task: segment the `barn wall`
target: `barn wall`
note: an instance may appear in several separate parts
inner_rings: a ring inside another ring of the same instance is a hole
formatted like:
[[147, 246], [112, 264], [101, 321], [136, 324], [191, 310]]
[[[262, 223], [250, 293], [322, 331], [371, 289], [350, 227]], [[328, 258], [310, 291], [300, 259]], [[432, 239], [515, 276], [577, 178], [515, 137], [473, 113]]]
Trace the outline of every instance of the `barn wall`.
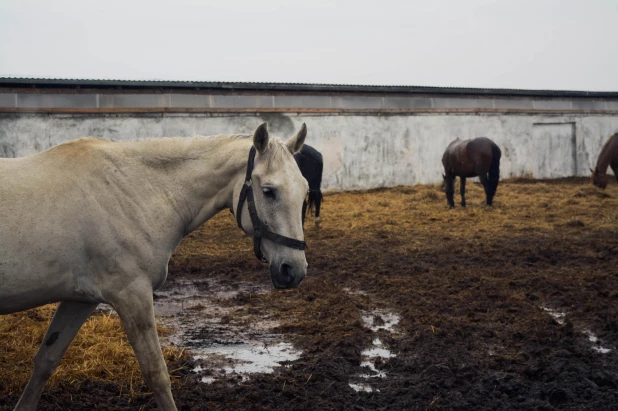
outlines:
[[18, 157], [31, 155], [68, 140], [88, 136], [114, 140], [138, 139], [151, 137], [186, 136], [237, 133], [251, 133], [262, 121], [268, 121], [272, 134], [289, 137], [306, 121], [309, 131], [307, 142], [322, 152], [325, 162], [323, 185], [327, 189], [358, 189], [422, 183], [435, 183], [441, 180], [441, 156], [448, 143], [456, 137], [465, 139], [483, 135], [492, 139], [502, 148], [501, 176], [545, 178], [588, 175], [605, 140], [613, 133], [618, 132], [618, 115], [545, 115], [504, 114], [360, 115], [295, 115], [281, 114], [212, 116], [201, 114], [99, 114], [95, 115], [0, 113], [0, 157]]

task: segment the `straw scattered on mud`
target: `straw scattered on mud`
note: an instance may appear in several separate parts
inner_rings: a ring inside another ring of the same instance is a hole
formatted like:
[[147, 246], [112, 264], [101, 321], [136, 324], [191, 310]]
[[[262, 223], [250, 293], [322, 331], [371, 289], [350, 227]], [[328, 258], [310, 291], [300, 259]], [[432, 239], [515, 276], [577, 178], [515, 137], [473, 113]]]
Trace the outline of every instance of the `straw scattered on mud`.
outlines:
[[[65, 354], [60, 365], [48, 384], [48, 388], [74, 385], [77, 390], [84, 381], [101, 382], [113, 381], [128, 396], [134, 395], [136, 390], [143, 392], [142, 376], [135, 356], [118, 317], [110, 312], [96, 312], [83, 326]], [[34, 356], [42, 340], [57, 305], [53, 304], [14, 314], [0, 316], [0, 363], [0, 392], [7, 394], [21, 393], [27, 382], [32, 370]], [[171, 364], [178, 363], [183, 356], [183, 351], [170, 347], [165, 347], [164, 352], [167, 361]], [[164, 336], [169, 330], [160, 327], [159, 333]]]
[[[307, 220], [306, 233], [309, 276], [298, 289], [260, 293], [240, 292], [227, 302], [244, 318], [277, 320], [275, 329], [302, 351], [301, 358], [270, 374], [258, 375], [243, 382], [234, 377], [223, 378], [210, 385], [202, 384], [186, 367], [174, 373], [178, 380], [173, 391], [180, 409], [426, 409], [496, 409], [613, 408], [618, 400], [618, 187], [613, 183], [605, 191], [594, 188], [584, 178], [553, 181], [512, 180], [500, 184], [493, 208], [484, 206], [482, 189], [478, 184], [468, 183], [467, 208], [447, 209], [444, 193], [433, 185], [328, 194], [323, 205], [323, 223], [319, 231]], [[214, 279], [229, 286], [240, 283], [268, 284], [268, 270], [253, 257], [251, 240], [243, 238], [230, 213], [223, 212], [185, 240], [171, 259], [169, 278]], [[99, 369], [98, 374], [74, 374], [75, 381], [106, 381], [46, 390], [39, 409], [60, 409], [80, 402], [102, 402], [101, 409], [130, 409], [153, 405], [149, 394], [129, 395], [117, 387], [117, 378]], [[378, 342], [394, 354], [374, 360], [377, 373], [366, 365], [366, 351]], [[369, 315], [375, 325], [385, 321], [381, 313], [394, 313], [399, 320], [392, 330], [372, 329], [363, 317]], [[34, 348], [42, 336], [43, 325], [38, 337], [30, 337], [27, 332], [5, 337], [0, 344], [0, 352], [17, 339], [32, 339]], [[34, 349], [2, 364], [3, 370], [19, 360], [27, 375]], [[7, 409], [18, 398], [12, 389], [0, 404]], [[364, 376], [368, 391], [357, 392], [351, 385]], [[67, 360], [80, 368], [80, 356]], [[222, 318], [220, 326], [236, 321], [232, 318]]]

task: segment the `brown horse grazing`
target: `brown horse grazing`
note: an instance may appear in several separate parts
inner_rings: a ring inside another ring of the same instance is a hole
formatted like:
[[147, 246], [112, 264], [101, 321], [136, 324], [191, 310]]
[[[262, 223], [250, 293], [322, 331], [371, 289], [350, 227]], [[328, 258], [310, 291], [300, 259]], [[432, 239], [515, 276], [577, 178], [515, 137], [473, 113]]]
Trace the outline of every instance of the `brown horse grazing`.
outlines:
[[444, 177], [447, 201], [450, 208], [454, 208], [454, 178], [460, 176], [460, 183], [461, 203], [462, 207], [466, 207], [465, 194], [465, 183], [467, 177], [474, 177], [478, 176], [485, 190], [487, 205], [492, 205], [493, 198], [496, 192], [499, 180], [499, 171], [501, 151], [497, 145], [490, 139], [481, 137], [469, 140], [461, 140], [458, 138], [450, 143], [443, 155], [442, 161], [445, 171]]
[[594, 170], [591, 169], [592, 175], [591, 177], [593, 185], [605, 189], [608, 183], [607, 169], [610, 165], [618, 182], [618, 133], [614, 133], [604, 145], [598, 157], [596, 165]]

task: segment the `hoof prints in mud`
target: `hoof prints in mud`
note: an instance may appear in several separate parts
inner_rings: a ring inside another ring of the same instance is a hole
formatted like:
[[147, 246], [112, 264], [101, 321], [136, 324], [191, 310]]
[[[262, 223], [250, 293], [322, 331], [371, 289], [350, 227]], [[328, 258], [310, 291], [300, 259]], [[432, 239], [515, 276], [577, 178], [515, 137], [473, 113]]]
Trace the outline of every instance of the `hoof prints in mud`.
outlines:
[[[606, 354], [612, 351], [612, 348], [607, 348], [602, 346], [602, 341], [591, 331], [585, 328], [581, 333], [587, 337], [588, 341], [593, 344], [591, 348], [595, 351], [602, 354]], [[566, 326], [566, 319], [567, 313], [547, 307], [541, 306], [541, 310], [549, 314], [559, 325]]]
[[[385, 359], [396, 357], [382, 342], [379, 337], [373, 339], [371, 347], [366, 349], [361, 352], [361, 367], [367, 372], [357, 376], [360, 381], [349, 382], [349, 386], [358, 392], [372, 392], [375, 390], [368, 381], [373, 378], [387, 378], [387, 373], [377, 368], [376, 363]], [[376, 333], [380, 331], [394, 332], [394, 326], [399, 323], [400, 318], [397, 314], [383, 310], [372, 310], [372, 311], [360, 313], [365, 327]], [[379, 388], [374, 391], [380, 392]]]
[[590, 331], [585, 329], [584, 333], [588, 338], [589, 341], [594, 344], [592, 347], [593, 350], [598, 352], [602, 354], [606, 354], [612, 351], [612, 349], [601, 346], [601, 342], [597, 336]]
[[235, 375], [245, 381], [251, 373], [272, 373], [276, 367], [299, 358], [300, 354], [291, 344], [284, 341], [281, 335], [269, 332], [279, 323], [263, 318], [257, 322], [253, 316], [250, 321], [248, 317], [238, 306], [230, 306], [229, 301], [241, 293], [258, 294], [266, 292], [266, 288], [244, 285], [231, 287], [213, 280], [176, 280], [156, 293], [155, 310], [162, 324], [171, 328], [174, 332], [166, 339], [175, 346], [189, 349], [196, 365], [192, 371], [200, 376], [200, 382], [211, 383], [220, 377]]

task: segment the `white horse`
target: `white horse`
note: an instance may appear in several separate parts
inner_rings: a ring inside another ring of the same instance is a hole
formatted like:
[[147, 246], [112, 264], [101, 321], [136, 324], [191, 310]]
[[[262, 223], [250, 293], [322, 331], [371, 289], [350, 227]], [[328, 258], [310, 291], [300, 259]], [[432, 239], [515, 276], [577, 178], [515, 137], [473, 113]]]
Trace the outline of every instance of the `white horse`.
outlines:
[[[169, 377], [157, 336], [153, 306], [153, 292], [165, 282], [169, 259], [182, 238], [223, 209], [231, 209], [248, 236], [258, 235], [255, 252], [269, 262], [271, 278], [276, 288], [296, 287], [307, 274], [300, 209], [309, 188], [292, 156], [304, 145], [306, 126], [286, 142], [270, 137], [265, 123], [257, 128], [253, 136], [238, 135], [111, 142], [88, 138], [64, 143], [36, 155], [15, 159], [0, 159], [0, 314], [12, 313], [55, 302], [60, 302], [34, 360], [33, 372], [15, 410], [35, 410], [44, 387], [76, 333], [99, 303], [108, 303], [117, 311], [139, 362], [144, 379], [154, 394], [159, 410], [176, 410]], [[246, 174], [250, 150], [255, 158]]]

